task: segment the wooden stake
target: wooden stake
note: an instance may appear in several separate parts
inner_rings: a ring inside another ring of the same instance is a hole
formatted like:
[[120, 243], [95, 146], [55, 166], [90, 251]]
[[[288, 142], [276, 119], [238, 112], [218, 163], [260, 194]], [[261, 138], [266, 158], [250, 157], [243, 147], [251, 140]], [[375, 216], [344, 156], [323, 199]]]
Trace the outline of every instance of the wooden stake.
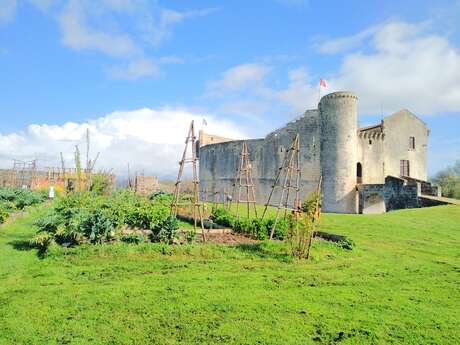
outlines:
[[[192, 120], [185, 143], [185, 148], [180, 162], [179, 163], [179, 171], [175, 185], [174, 196], [170, 212], [172, 216], [177, 217], [180, 198], [180, 190], [185, 164], [190, 163], [192, 164], [192, 177], [193, 187], [191, 205], [192, 210], [191, 211], [194, 222], [194, 231], [196, 231], [198, 220], [200, 224], [202, 232], [203, 241], [206, 241], [206, 236], [203, 224], [203, 214], [200, 206], [199, 187], [199, 180], [197, 172], [196, 140], [194, 124]], [[187, 157], [189, 145], [190, 143], [192, 154], [191, 158]]]

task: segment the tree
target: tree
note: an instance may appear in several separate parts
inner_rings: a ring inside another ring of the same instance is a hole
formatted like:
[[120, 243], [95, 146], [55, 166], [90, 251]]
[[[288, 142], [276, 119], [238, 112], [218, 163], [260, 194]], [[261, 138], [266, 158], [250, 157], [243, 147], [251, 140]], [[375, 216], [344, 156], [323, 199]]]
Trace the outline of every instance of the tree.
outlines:
[[457, 160], [455, 164], [451, 167], [446, 168], [438, 173], [433, 180], [433, 182], [441, 187], [442, 191], [442, 195], [446, 197], [460, 199], [460, 160]]

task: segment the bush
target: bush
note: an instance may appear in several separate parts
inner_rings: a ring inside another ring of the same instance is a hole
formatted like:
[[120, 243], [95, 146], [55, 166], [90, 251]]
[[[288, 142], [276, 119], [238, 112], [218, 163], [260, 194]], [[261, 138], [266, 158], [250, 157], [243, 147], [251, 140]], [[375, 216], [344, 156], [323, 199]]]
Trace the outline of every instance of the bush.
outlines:
[[45, 252], [48, 248], [53, 242], [54, 240], [52, 234], [45, 232], [40, 232], [30, 241], [30, 245], [39, 249], [40, 252]]
[[[289, 227], [289, 225], [288, 220], [284, 218], [280, 218], [277, 223], [274, 234], [273, 238], [275, 239], [282, 240], [285, 238], [285, 235]], [[269, 236], [273, 228], [273, 226], [275, 222], [275, 218], [270, 218], [266, 220], [267, 236]]]
[[98, 195], [108, 195], [112, 192], [113, 186], [113, 175], [106, 173], [101, 172], [99, 173], [93, 174], [91, 177], [91, 182], [90, 191]]
[[[63, 245], [75, 245], [86, 242], [101, 243], [115, 239], [117, 230], [125, 226], [146, 230], [152, 230], [155, 235], [153, 240], [171, 243], [176, 239], [178, 226], [177, 221], [169, 219], [169, 205], [159, 198], [152, 202], [129, 191], [124, 190], [115, 192], [108, 196], [91, 192], [71, 193], [55, 201], [53, 209], [37, 221], [35, 225], [39, 228], [39, 232], [45, 232], [51, 235], [56, 243]], [[119, 239], [131, 243], [141, 242], [141, 238], [122, 235]]]
[[38, 227], [41, 231], [47, 232], [54, 233], [63, 222], [63, 220], [60, 216], [60, 215], [52, 211], [46, 214], [42, 217], [38, 219], [34, 222], [34, 225]]
[[178, 236], [177, 231], [179, 228], [179, 224], [176, 218], [172, 216], [168, 216], [168, 217], [158, 224], [156, 226], [153, 230], [153, 240], [168, 244], [172, 244], [177, 237]]
[[433, 182], [441, 187], [442, 195], [446, 197], [460, 199], [460, 160], [458, 160], [453, 167], [450, 167], [438, 173], [433, 180]]
[[154, 193], [149, 196], [149, 200], [152, 201], [157, 201], [169, 203], [173, 200], [173, 194], [167, 193], [163, 191], [159, 191]]
[[235, 216], [230, 213], [227, 209], [221, 208], [215, 208], [212, 212], [211, 217], [210, 215], [211, 220], [220, 225], [233, 228], [235, 226], [236, 218]]
[[28, 206], [38, 204], [46, 200], [46, 196], [41, 193], [28, 190], [12, 188], [0, 188], [0, 224], [5, 222], [11, 213], [17, 210], [21, 210]]
[[0, 207], [0, 224], [4, 223], [9, 216], [10, 213], [9, 213], [7, 209], [1, 206]]
[[314, 192], [310, 194], [303, 204], [301, 210], [298, 214], [290, 214], [288, 220], [289, 225], [286, 233], [286, 237], [289, 244], [290, 245], [291, 255], [298, 258], [309, 258], [309, 254], [314, 235], [319, 217], [321, 201], [319, 193]]
[[341, 248], [349, 250], [353, 250], [355, 247], [355, 242], [352, 240], [347, 238], [347, 239], [337, 242], [337, 245]]
[[108, 240], [114, 236], [114, 228], [112, 220], [105, 215], [102, 210], [97, 210], [92, 213], [90, 213], [85, 217], [81, 223], [80, 227], [85, 237], [89, 239], [91, 243], [100, 243], [104, 242]]
[[[214, 222], [223, 226], [231, 227], [236, 232], [247, 235], [255, 239], [262, 240], [267, 239], [270, 235], [272, 229], [275, 222], [275, 218], [268, 218], [263, 220], [256, 218], [251, 219], [243, 218], [237, 219], [237, 217], [232, 214], [227, 210], [223, 208], [217, 208], [212, 211], [211, 218]], [[288, 226], [286, 219], [279, 219], [275, 229], [274, 238], [279, 239], [283, 239]]]
[[127, 243], [135, 244], [139, 244], [145, 242], [146, 240], [145, 236], [141, 234], [137, 233], [133, 233], [129, 234], [125, 234], [121, 235], [120, 240]]
[[38, 204], [46, 200], [46, 196], [41, 193], [28, 190], [24, 189], [10, 188], [0, 188], [0, 202], [2, 203], [6, 202], [11, 204], [16, 209], [23, 210], [26, 206], [30, 206]]

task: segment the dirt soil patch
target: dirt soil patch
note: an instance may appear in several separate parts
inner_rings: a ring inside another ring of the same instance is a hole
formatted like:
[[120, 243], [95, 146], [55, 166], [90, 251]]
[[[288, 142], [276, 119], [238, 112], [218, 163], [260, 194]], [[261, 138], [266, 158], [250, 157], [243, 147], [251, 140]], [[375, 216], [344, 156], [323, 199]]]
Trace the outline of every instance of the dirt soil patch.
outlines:
[[[218, 231], [206, 234], [207, 239], [207, 243], [222, 244], [231, 245], [248, 244], [252, 244], [260, 242], [250, 238], [243, 235], [230, 232], [226, 232]], [[197, 241], [202, 242], [202, 238], [201, 234], [197, 234]]]

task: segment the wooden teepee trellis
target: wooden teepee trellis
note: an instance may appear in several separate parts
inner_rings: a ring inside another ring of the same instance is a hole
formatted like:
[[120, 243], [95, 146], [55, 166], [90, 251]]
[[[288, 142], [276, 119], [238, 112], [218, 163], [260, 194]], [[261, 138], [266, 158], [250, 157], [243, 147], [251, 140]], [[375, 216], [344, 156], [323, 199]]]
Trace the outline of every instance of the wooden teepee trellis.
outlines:
[[[286, 153], [282, 164], [276, 177], [263, 212], [262, 219], [265, 217], [268, 207], [271, 206], [271, 202], [276, 189], [281, 188], [279, 201], [276, 206], [277, 207], [275, 219], [270, 235], [270, 240], [273, 239], [274, 233], [280, 217], [281, 208], [284, 210], [284, 217], [287, 216], [288, 211], [293, 211], [298, 217], [301, 211], [300, 190], [300, 181], [301, 177], [300, 160], [300, 141], [299, 134], [297, 134], [294, 139], [289, 149]], [[289, 202], [292, 190], [295, 194], [293, 202], [293, 206], [291, 209]]]
[[[257, 219], [257, 210], [256, 205], [255, 190], [253, 181], [252, 176], [252, 166], [249, 159], [249, 153], [248, 148], [246, 142], [243, 142], [242, 149], [240, 156], [239, 168], [237, 170], [237, 190], [236, 211], [238, 219], [240, 218], [239, 209], [240, 204], [247, 204], [247, 217], [249, 219], [251, 204], [254, 210], [255, 216]], [[241, 199], [243, 196], [243, 200]]]
[[[171, 207], [171, 215], [177, 218], [179, 206], [182, 204], [180, 201], [181, 192], [180, 191], [185, 164], [190, 163], [192, 164], [192, 179], [193, 187], [191, 203], [185, 203], [185, 205], [190, 205], [194, 226], [194, 230], [195, 232], [199, 222], [202, 232], [203, 241], [206, 241], [206, 236], [203, 225], [203, 217], [200, 205], [199, 190], [199, 179], [197, 173], [197, 165], [196, 142], [195, 130], [194, 125], [194, 121], [192, 121], [188, 133], [185, 143], [185, 148], [180, 162], [179, 163], [179, 170], [174, 191], [174, 198]], [[188, 157], [189, 146], [191, 146], [191, 157]]]

